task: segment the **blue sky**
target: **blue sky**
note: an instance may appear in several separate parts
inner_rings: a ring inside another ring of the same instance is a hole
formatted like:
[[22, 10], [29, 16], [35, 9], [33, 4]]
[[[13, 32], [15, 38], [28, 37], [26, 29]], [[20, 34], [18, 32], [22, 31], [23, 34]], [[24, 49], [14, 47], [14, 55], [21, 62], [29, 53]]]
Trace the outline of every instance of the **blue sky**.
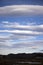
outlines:
[[43, 0], [0, 0], [0, 54], [4, 54], [15, 53], [30, 53], [39, 52], [43, 52], [42, 49], [43, 51]]

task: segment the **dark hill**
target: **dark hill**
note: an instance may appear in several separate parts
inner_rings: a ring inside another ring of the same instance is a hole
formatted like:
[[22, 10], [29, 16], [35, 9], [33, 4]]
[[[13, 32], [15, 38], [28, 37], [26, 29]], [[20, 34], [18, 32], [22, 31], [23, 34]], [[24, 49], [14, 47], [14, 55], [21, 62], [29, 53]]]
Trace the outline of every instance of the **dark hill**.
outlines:
[[[19, 54], [21, 53], [17, 54], [11, 54], [13, 53], [6, 55], [0, 55], [0, 65], [11, 65], [16, 64], [17, 65], [18, 62], [41, 62], [42, 64], [43, 65], [43, 53], [39, 53], [27, 54], [23, 53]], [[36, 65], [35, 63], [34, 65]], [[19, 65], [19, 64], [18, 63], [18, 65]], [[21, 65], [21, 64], [20, 63], [20, 65]], [[27, 64], [26, 63], [26, 65], [27, 65]], [[29, 65], [30, 65], [30, 64], [29, 63]]]

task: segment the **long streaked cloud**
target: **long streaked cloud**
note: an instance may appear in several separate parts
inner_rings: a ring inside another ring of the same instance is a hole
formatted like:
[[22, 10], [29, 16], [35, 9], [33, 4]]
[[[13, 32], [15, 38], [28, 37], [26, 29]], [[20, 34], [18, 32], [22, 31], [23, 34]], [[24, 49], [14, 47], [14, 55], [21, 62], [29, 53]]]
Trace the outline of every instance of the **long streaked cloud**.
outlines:
[[9, 15], [17, 16], [26, 15], [43, 15], [43, 6], [37, 5], [10, 5], [12, 6], [8, 6], [0, 7], [0, 16], [6, 15], [10, 16]]
[[18, 30], [0, 30], [0, 32], [4, 32], [7, 33], [5, 32], [10, 33], [18, 34], [22, 34], [33, 35], [43, 35], [43, 32], [39, 32], [33, 31], [28, 31], [24, 30], [26, 31]]

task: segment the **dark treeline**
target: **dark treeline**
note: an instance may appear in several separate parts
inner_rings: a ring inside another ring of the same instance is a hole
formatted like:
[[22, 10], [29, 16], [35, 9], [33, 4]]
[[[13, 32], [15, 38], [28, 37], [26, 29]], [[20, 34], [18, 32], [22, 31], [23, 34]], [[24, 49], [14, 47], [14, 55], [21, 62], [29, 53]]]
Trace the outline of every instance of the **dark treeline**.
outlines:
[[[0, 55], [0, 65], [11, 65], [16, 64], [17, 65], [18, 62], [41, 62], [43, 65], [43, 53], [39, 53], [27, 54], [23, 53], [15, 54], [10, 53], [12, 54], [4, 55]], [[19, 65], [19, 64], [18, 63], [18, 65]], [[26, 63], [26, 65], [27, 65], [27, 64]], [[29, 65], [30, 65], [30, 64], [29, 63]], [[35, 63], [35, 65], [36, 65], [36, 64]]]

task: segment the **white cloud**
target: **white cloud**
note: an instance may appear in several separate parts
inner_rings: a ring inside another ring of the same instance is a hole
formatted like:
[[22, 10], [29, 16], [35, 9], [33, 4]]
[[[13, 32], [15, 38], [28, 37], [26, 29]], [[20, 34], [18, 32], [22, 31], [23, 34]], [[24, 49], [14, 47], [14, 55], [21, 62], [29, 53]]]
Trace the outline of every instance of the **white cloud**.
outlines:
[[42, 14], [43, 16], [43, 6], [37, 5], [10, 5], [12, 6], [8, 6], [0, 7], [0, 13], [1, 17], [3, 15], [9, 15], [7, 16], [12, 15], [16, 16], [27, 15], [41, 15]]
[[4, 32], [7, 33], [5, 32], [10, 33], [18, 34], [22, 34], [33, 35], [43, 35], [43, 32], [39, 32], [33, 31], [21, 30], [0, 30], [0, 32]]

